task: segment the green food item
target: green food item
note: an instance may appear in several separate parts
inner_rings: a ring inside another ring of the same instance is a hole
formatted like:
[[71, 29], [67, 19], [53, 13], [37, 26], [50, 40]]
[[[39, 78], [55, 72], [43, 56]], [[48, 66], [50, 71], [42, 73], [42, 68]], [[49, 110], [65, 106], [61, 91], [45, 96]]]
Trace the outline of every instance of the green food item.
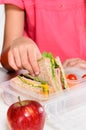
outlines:
[[19, 75], [18, 78], [24, 83], [30, 85], [30, 83], [24, 79], [23, 78], [23, 77]]
[[39, 80], [38, 77], [35, 76], [35, 77], [30, 76], [32, 75], [26, 74], [21, 75], [24, 76], [26, 78], [39, 82], [42, 84], [47, 84], [47, 82]]
[[[42, 82], [42, 85], [32, 85], [32, 87], [41, 88], [42, 88], [42, 89], [45, 94], [49, 94], [49, 89], [47, 83]], [[18, 78], [24, 83], [28, 85], [31, 85], [29, 82], [24, 79], [23, 78], [23, 77], [34, 80], [35, 79], [31, 76], [27, 74], [23, 75], [24, 74], [18, 76]], [[36, 80], [34, 81], [38, 81], [38, 82], [40, 81]], [[38, 79], [38, 78], [37, 77], [37, 79]]]
[[55, 77], [55, 70], [54, 72], [55, 68], [58, 68], [59, 66], [56, 62], [56, 61], [52, 53], [43, 52], [42, 55], [42, 57], [46, 57], [50, 59], [52, 72], [53, 77]]
[[[53, 79], [58, 87], [58, 89], [60, 89], [59, 86], [59, 84], [58, 84], [56, 75], [55, 70], [56, 68], [60, 68], [60, 67], [57, 63], [52, 53], [43, 52], [42, 55], [42, 57], [46, 58], [44, 57], [46, 57], [50, 59], [51, 65], [52, 75]], [[63, 81], [63, 80], [62, 79], [62, 81]]]

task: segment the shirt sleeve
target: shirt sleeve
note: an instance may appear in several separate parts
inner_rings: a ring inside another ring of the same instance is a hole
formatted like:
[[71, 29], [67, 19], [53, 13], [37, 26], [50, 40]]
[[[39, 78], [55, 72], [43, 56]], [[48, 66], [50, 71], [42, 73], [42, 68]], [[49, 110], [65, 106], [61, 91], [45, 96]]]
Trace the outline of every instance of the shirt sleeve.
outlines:
[[22, 9], [24, 9], [24, 4], [23, 0], [0, 0], [0, 4], [11, 4], [16, 6]]

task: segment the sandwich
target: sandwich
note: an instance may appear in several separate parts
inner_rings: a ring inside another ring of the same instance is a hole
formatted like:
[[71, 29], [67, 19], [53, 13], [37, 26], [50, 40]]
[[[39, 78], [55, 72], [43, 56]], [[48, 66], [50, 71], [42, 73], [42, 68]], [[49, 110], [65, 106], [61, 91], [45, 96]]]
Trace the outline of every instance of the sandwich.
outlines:
[[58, 55], [55, 59], [54, 56], [53, 57], [52, 53], [48, 53], [44, 52], [42, 55], [42, 57], [39, 61], [38, 63], [40, 68], [40, 72], [38, 76], [39, 79], [46, 82], [51, 86], [53, 87], [55, 91], [62, 91], [64, 89], [68, 88], [68, 87], [65, 74], [62, 64]]
[[12, 88], [13, 89], [19, 92], [24, 93], [27, 95], [31, 93], [36, 94], [34, 95], [38, 94], [42, 95], [46, 97], [47, 96], [50, 94], [56, 93], [55, 92], [55, 91], [53, 87], [52, 87], [46, 82], [39, 80], [38, 77], [32, 77], [31, 75], [27, 74], [22, 74], [20, 75], [19, 75], [15, 77], [10, 80], [10, 85]]
[[53, 58], [55, 57], [51, 54], [53, 53], [48, 53], [44, 52], [42, 55], [42, 58], [38, 60], [38, 64], [40, 69], [40, 71], [39, 75], [38, 75], [34, 77], [30, 76], [32, 75], [26, 74], [22, 74], [15, 77], [10, 80], [10, 84], [12, 88], [20, 92], [27, 94], [27, 95], [33, 93], [41, 95], [45, 97], [50, 97], [48, 96], [53, 95], [58, 92], [62, 91], [62, 90], [67, 88], [68, 87], [67, 83], [66, 78], [62, 64], [59, 57]]

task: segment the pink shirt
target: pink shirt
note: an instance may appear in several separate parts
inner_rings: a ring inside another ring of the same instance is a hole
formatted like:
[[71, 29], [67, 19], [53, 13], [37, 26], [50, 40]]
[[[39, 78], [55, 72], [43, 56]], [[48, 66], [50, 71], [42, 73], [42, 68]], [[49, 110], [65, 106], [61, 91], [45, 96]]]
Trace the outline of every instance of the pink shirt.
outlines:
[[78, 57], [86, 60], [86, 16], [85, 18], [86, 12], [86, 5], [84, 2], [84, 0], [0, 0], [3, 3], [8, 3], [13, 4], [24, 10], [25, 10], [26, 14], [25, 29], [25, 35], [26, 35], [34, 40], [42, 52], [43, 51], [52, 52], [55, 56], [58, 55], [59, 55], [62, 61], [63, 61], [68, 58], [73, 58]]

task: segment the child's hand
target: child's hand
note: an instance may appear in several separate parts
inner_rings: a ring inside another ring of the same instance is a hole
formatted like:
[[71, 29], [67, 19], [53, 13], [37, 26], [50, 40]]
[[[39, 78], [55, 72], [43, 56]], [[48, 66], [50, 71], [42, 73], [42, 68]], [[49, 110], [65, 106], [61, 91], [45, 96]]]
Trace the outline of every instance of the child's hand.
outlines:
[[86, 61], [79, 58], [70, 58], [72, 59], [68, 59], [64, 61], [63, 66], [64, 68], [69, 67], [76, 67], [84, 69], [86, 69]]
[[19, 38], [13, 41], [13, 43], [10, 47], [8, 53], [8, 60], [9, 66], [10, 66], [15, 70], [24, 69], [28, 70], [30, 74], [38, 74], [39, 72], [39, 68], [37, 62], [37, 60], [41, 58], [41, 54], [38, 48], [34, 42], [30, 39], [28, 38], [23, 37]]

